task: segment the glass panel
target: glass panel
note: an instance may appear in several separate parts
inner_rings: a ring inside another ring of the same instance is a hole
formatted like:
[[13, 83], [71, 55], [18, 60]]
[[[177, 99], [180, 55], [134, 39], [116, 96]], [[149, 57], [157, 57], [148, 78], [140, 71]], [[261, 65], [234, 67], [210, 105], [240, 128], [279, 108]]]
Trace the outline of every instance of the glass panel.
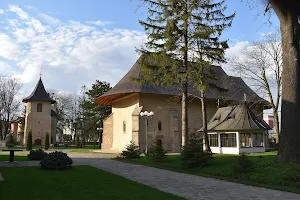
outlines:
[[210, 134], [208, 135], [209, 137], [209, 143], [211, 147], [218, 147], [218, 135], [216, 134]]
[[241, 133], [240, 134], [240, 146], [243, 147], [251, 147], [251, 142], [250, 144], [251, 138], [251, 134]]
[[253, 146], [256, 147], [263, 147], [263, 134], [261, 133], [254, 133], [253, 136]]
[[230, 133], [226, 134], [221, 134], [221, 146], [224, 147], [235, 147], [237, 146], [236, 141], [236, 133]]

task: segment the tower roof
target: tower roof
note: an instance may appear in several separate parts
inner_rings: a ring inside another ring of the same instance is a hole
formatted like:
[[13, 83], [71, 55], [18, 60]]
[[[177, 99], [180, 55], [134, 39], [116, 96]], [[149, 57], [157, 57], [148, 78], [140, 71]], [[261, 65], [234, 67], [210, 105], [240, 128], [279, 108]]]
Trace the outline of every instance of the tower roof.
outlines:
[[[215, 114], [208, 123], [207, 128], [208, 132], [229, 131], [258, 131], [269, 130], [271, 129], [269, 125], [263, 120], [258, 118], [248, 107], [245, 102], [242, 104], [238, 105], [219, 108]], [[203, 131], [203, 128], [199, 130], [199, 131]]]
[[26, 103], [32, 101], [51, 101], [52, 105], [56, 101], [52, 99], [46, 91], [43, 83], [41, 79], [42, 78], [40, 78], [35, 88], [31, 94], [27, 97], [22, 100], [22, 102]]

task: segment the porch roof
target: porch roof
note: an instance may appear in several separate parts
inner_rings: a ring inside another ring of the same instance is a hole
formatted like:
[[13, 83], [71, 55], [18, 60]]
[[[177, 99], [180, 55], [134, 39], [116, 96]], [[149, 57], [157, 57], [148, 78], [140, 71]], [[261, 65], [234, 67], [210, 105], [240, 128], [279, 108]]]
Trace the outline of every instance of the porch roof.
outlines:
[[[219, 108], [215, 114], [212, 118], [208, 123], [208, 127], [207, 128], [208, 132], [212, 132], [233, 131], [237, 132], [242, 131], [248, 132], [249, 131], [259, 132], [258, 131], [270, 130], [271, 128], [265, 121], [259, 118], [250, 110], [246, 104], [247, 103], [244, 103], [239, 105]], [[199, 131], [199, 132], [203, 132], [203, 128], [202, 127]]]

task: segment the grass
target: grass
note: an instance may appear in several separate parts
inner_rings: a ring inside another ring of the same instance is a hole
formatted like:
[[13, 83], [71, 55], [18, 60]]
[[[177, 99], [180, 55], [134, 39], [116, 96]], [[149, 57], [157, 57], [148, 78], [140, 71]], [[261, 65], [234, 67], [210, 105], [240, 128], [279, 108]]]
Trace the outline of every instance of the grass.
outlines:
[[229, 181], [242, 183], [256, 186], [293, 192], [300, 193], [300, 165], [282, 164], [275, 164], [274, 161], [277, 152], [266, 152], [268, 153], [252, 154], [248, 155], [249, 159], [253, 161], [255, 167], [254, 170], [247, 173], [242, 174], [238, 174], [235, 172], [233, 167], [237, 161], [237, 155], [230, 155], [218, 154], [214, 155], [214, 159], [211, 161], [210, 165], [200, 168], [194, 169], [189, 169], [183, 168], [180, 157], [179, 155], [168, 155], [165, 161], [155, 162], [147, 157], [142, 157], [138, 159], [132, 160], [124, 160], [122, 161], [138, 164], [150, 166], [174, 171], [191, 174], [208, 177], [211, 177]]
[[[14, 161], [30, 161], [27, 157], [27, 155], [15, 155], [14, 157]], [[6, 153], [8, 154], [0, 154], [0, 161], [9, 161], [9, 152]]]
[[130, 200], [128, 199], [159, 200], [178, 200], [183, 198], [178, 197], [141, 184], [129, 180], [119, 176], [108, 173], [90, 166], [74, 166], [71, 170], [55, 171], [43, 170], [37, 167], [2, 168], [0, 168], [0, 171], [5, 179], [5, 181], [0, 183], [0, 199], [11, 200], [21, 199], [40, 200], [65, 200], [70, 199], [74, 200], [91, 199]]
[[[82, 149], [89, 150], [98, 150], [100, 149], [99, 146], [95, 145], [97, 146], [91, 145], [86, 145], [81, 148], [77, 148], [73, 146], [65, 147], [50, 147], [49, 150], [69, 150], [67, 149], [76, 150], [84, 150]], [[8, 147], [8, 149], [20, 149], [24, 150], [27, 148], [24, 146], [16, 146], [14, 147]], [[33, 146], [33, 150], [41, 148], [41, 149], [45, 149], [44, 148], [42, 145], [41, 147]]]

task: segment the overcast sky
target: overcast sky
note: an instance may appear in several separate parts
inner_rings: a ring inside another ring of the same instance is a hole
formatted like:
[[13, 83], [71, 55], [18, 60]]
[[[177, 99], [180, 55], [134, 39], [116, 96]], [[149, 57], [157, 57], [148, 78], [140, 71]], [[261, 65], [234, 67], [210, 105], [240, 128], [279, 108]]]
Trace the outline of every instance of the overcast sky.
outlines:
[[[96, 79], [109, 82], [113, 86], [120, 80], [131, 67], [139, 56], [134, 49], [141, 46], [146, 37], [137, 19], [143, 19], [146, 15], [143, 9], [136, 11], [138, 1], [124, 0], [53, 0], [49, 1], [33, 0], [0, 0], [0, 74], [21, 78], [23, 84], [22, 93], [26, 96], [30, 93], [38, 80], [41, 69], [45, 87], [67, 92], [78, 92], [83, 85], [90, 87]], [[275, 16], [271, 18], [273, 25], [266, 24], [267, 16], [257, 16], [258, 10], [252, 9], [240, 0], [227, 0], [228, 6], [227, 13], [237, 12], [231, 28], [226, 31], [222, 37], [229, 40], [230, 48], [227, 52], [227, 56], [238, 55], [241, 49], [252, 41], [261, 38], [263, 34], [274, 31], [279, 23]], [[226, 72], [230, 74], [229, 66], [224, 65]]]

